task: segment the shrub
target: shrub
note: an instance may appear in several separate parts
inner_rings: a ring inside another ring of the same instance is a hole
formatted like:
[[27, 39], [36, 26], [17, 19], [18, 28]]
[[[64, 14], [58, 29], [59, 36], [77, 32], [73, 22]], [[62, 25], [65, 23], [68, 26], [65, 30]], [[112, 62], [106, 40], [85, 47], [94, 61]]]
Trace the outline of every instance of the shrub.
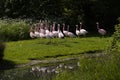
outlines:
[[[110, 53], [112, 51], [117, 51], [120, 46], [119, 47], [120, 37], [120, 24], [119, 22], [119, 25], [118, 23], [116, 26], [115, 24], [115, 31], [113, 35], [113, 39], [111, 43], [110, 49]], [[119, 17], [118, 19], [119, 21], [120, 22], [120, 19]]]
[[14, 40], [28, 39], [29, 37], [29, 24], [24, 20], [20, 20], [6, 19], [2, 19], [4, 20], [0, 20], [0, 34], [1, 38], [0, 39], [3, 40], [7, 41]]

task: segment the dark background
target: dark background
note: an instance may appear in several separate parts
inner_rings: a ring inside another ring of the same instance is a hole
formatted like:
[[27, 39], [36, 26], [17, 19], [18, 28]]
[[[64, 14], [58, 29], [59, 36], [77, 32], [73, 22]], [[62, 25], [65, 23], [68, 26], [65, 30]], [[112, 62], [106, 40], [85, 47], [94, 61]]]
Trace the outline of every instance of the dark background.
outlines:
[[98, 32], [96, 30], [96, 24], [95, 24], [98, 20], [100, 23], [100, 25], [101, 27], [106, 29], [109, 34], [110, 32], [110, 34], [114, 32], [114, 25], [118, 23], [117, 19], [120, 15], [120, 0], [0, 0], [0, 17], [3, 18], [12, 18], [17, 19], [15, 18], [28, 19], [37, 20], [44, 19], [42, 20], [46, 19], [51, 21], [55, 21], [58, 23], [63, 23], [63, 22], [70, 25], [71, 32], [75, 27], [74, 24], [79, 24], [80, 21], [82, 21], [85, 29], [87, 29], [90, 33], [94, 32]]

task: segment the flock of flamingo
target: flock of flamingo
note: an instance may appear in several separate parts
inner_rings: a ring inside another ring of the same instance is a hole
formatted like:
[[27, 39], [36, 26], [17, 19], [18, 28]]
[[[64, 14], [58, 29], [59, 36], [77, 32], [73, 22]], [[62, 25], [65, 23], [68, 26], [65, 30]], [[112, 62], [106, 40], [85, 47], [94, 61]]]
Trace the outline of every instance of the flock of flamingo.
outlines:
[[[30, 37], [33, 38], [59, 38], [70, 37], [74, 38], [72, 37], [77, 37], [78, 35], [78, 37], [82, 35], [85, 36], [88, 32], [88, 31], [82, 28], [82, 22], [80, 22], [80, 27], [79, 25], [75, 25], [76, 29], [75, 34], [69, 31], [70, 26], [68, 24], [67, 27], [64, 23], [61, 25], [59, 24], [58, 23], [56, 28], [56, 24], [54, 21], [53, 24], [49, 24], [48, 22], [42, 21], [44, 22], [40, 21], [41, 22], [37, 25], [35, 25], [35, 24], [30, 27]], [[99, 22], [96, 22], [97, 27], [98, 31], [101, 35], [105, 35], [106, 34], [106, 30], [104, 29], [99, 28]], [[67, 28], [65, 31], [66, 26]], [[57, 27], [57, 31], [56, 29]]]

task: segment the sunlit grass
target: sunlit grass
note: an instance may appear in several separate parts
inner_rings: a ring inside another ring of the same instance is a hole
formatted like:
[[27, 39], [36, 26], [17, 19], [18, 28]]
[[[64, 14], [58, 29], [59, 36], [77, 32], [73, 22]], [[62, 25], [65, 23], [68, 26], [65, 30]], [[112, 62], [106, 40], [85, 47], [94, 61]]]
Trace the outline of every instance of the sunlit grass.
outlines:
[[100, 50], [104, 50], [108, 47], [111, 40], [111, 38], [110, 37], [106, 38], [94, 37], [87, 37], [89, 38], [85, 37], [87, 38], [73, 38], [57, 39], [41, 39], [27, 40], [12, 42], [8, 42], [6, 43], [6, 47], [4, 55], [4, 59], [6, 59], [12, 61], [16, 63], [25, 63], [31, 60], [32, 59], [39, 59], [54, 58], [64, 56], [75, 55], [84, 54], [82, 53], [92, 52]]

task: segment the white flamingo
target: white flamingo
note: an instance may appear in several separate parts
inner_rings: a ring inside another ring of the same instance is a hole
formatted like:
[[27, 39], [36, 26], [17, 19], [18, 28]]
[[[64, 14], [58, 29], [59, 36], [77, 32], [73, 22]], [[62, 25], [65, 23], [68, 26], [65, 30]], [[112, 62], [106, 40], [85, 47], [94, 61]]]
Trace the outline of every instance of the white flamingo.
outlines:
[[38, 38], [40, 37], [39, 32], [39, 30], [37, 26], [35, 26], [35, 30], [34, 33], [37, 39]]
[[45, 34], [44, 26], [43, 23], [40, 23], [40, 32], [44, 34]]
[[63, 32], [65, 36], [68, 36], [68, 31], [65, 30], [65, 24], [63, 22]]
[[49, 34], [50, 33], [49, 29], [49, 25], [47, 24], [45, 28], [45, 34]]
[[58, 24], [58, 38], [64, 38], [64, 34], [61, 32], [60, 28], [60, 24]]
[[43, 28], [43, 23], [40, 23], [40, 29], [39, 34], [40, 38], [45, 38], [46, 37], [45, 34], [45, 30]]
[[45, 38], [47, 36], [45, 34], [40, 32], [39, 34], [40, 38]]
[[88, 32], [84, 29], [82, 29], [82, 22], [80, 22], [80, 35], [81, 35], [85, 36]]
[[58, 37], [58, 31], [55, 31], [55, 23], [54, 21], [52, 28], [53, 26], [52, 32], [54, 37]]
[[80, 34], [80, 31], [78, 29], [78, 25], [76, 25], [76, 34], [79, 38]]
[[99, 22], [96, 22], [97, 26], [97, 27], [99, 34], [104, 35], [106, 34], [106, 30], [104, 29], [100, 29], [99, 26]]
[[49, 29], [49, 25], [50, 24], [46, 23], [45, 30], [45, 37], [47, 38], [51, 38], [51, 34], [50, 36], [51, 33]]
[[35, 38], [35, 36], [33, 28], [31, 26], [30, 31], [30, 36], [31, 38]]
[[46, 38], [50, 38], [50, 33], [49, 28], [48, 30], [46, 26], [45, 28], [45, 36]]
[[69, 32], [69, 25], [67, 25], [67, 31], [68, 31], [67, 35], [70, 37], [77, 37], [71, 32]]
[[49, 34], [51, 38], [54, 38], [53, 29], [52, 25], [50, 25], [50, 33]]

